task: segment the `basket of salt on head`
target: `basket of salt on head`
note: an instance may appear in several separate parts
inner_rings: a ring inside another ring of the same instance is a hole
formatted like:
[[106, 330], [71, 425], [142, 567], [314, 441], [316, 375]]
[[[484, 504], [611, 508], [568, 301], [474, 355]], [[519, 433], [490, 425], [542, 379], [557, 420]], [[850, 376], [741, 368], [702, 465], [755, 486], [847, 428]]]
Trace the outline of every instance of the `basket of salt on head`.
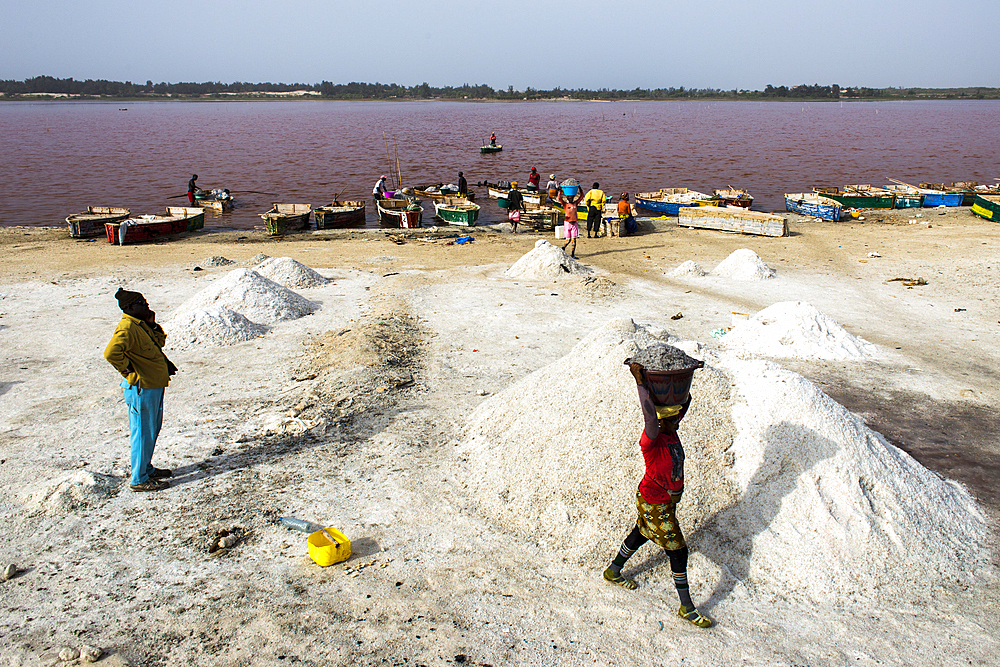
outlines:
[[626, 360], [625, 364], [637, 363], [643, 366], [643, 373], [650, 396], [656, 406], [681, 406], [689, 399], [694, 370], [703, 367], [704, 363], [687, 355], [682, 350], [669, 345], [663, 344], [649, 347], [641, 350], [632, 357]]

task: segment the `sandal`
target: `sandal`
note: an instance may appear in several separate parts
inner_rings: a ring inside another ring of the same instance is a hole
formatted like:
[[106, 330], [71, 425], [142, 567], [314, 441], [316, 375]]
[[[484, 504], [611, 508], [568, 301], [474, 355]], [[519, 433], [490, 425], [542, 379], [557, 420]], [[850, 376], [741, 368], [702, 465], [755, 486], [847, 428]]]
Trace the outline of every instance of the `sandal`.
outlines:
[[603, 573], [603, 576], [606, 581], [619, 585], [628, 590], [634, 590], [638, 588], [638, 584], [633, 580], [627, 579], [619, 574], [616, 575], [609, 566]]
[[703, 628], [709, 628], [713, 623], [710, 619], [702, 615], [697, 609], [693, 607], [689, 609], [683, 605], [681, 605], [678, 611], [678, 616], [698, 627]]

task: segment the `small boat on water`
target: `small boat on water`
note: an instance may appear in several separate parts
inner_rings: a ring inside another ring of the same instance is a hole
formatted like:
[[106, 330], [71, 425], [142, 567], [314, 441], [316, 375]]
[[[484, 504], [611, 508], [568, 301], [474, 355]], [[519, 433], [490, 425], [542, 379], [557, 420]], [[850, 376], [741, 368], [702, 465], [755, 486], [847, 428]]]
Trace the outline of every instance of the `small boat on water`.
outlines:
[[1000, 222], [1000, 195], [976, 194], [972, 208], [972, 212], [979, 217], [997, 222]]
[[875, 192], [870, 190], [860, 191], [851, 189], [857, 187], [871, 188], [869, 186], [845, 186], [844, 190], [834, 187], [815, 187], [813, 192], [827, 198], [840, 202], [844, 208], [867, 209], [889, 209], [893, 208], [895, 196], [890, 192], [881, 191]]
[[474, 226], [479, 218], [480, 206], [467, 200], [462, 200], [466, 203], [434, 200], [434, 206], [437, 217], [451, 225], [464, 226]]
[[718, 199], [712, 196], [685, 188], [663, 188], [656, 192], [644, 192], [636, 193], [636, 205], [645, 209], [673, 216], [677, 216], [680, 208], [685, 207], [711, 205], [718, 203]]
[[195, 191], [194, 195], [196, 205], [200, 206], [220, 212], [231, 210], [235, 202], [227, 189], [218, 189], [206, 190], [200, 189]]
[[111, 222], [105, 223], [105, 233], [109, 243], [121, 245], [137, 243], [151, 240], [161, 237], [204, 228], [204, 209], [197, 207], [167, 207], [165, 215], [147, 215], [130, 218], [117, 222]]
[[317, 229], [330, 229], [357, 226], [364, 226], [366, 222], [366, 205], [364, 201], [355, 200], [345, 201], [334, 200], [331, 205], [319, 207], [314, 211]]
[[[456, 185], [428, 185], [426, 186], [415, 186], [413, 189], [415, 194], [426, 199], [440, 199], [461, 196]], [[470, 191], [463, 196], [470, 201], [475, 200], [475, 193]]]
[[925, 188], [911, 185], [895, 179], [888, 179], [898, 186], [906, 189], [907, 192], [915, 192], [923, 196], [922, 203], [922, 207], [936, 207], [940, 206], [955, 207], [962, 205], [963, 195], [961, 192], [949, 193], [944, 191], [931, 188]]
[[311, 204], [283, 203], [272, 203], [272, 209], [260, 216], [265, 222], [268, 235], [273, 236], [281, 235], [291, 231], [296, 231], [308, 229], [311, 212]]
[[500, 144], [496, 144], [494, 145], [485, 145], [481, 147], [481, 153], [484, 154], [496, 153], [502, 151], [503, 146]]
[[[548, 198], [547, 193], [539, 191], [531, 191], [519, 188], [515, 188], [520, 192], [525, 203], [538, 205], [542, 205]], [[488, 197], [504, 201], [498, 203], [502, 208], [506, 208], [506, 200], [511, 188], [498, 185], [488, 185]]]
[[717, 189], [713, 190], [713, 194], [719, 201], [719, 206], [734, 206], [749, 209], [754, 199], [746, 190], [729, 187], [729, 189]]
[[131, 211], [127, 208], [115, 207], [89, 206], [86, 212], [70, 215], [65, 220], [68, 226], [70, 236], [74, 238], [84, 238], [100, 236], [106, 234], [105, 223], [118, 222], [129, 217]]
[[417, 228], [421, 227], [423, 208], [415, 202], [405, 199], [386, 199], [377, 201], [377, 207], [380, 226], [388, 228]]
[[785, 193], [786, 210], [804, 215], [815, 217], [825, 220], [836, 221], [841, 220], [843, 213], [843, 207], [841, 203], [833, 199], [814, 193], [797, 193], [791, 194]]

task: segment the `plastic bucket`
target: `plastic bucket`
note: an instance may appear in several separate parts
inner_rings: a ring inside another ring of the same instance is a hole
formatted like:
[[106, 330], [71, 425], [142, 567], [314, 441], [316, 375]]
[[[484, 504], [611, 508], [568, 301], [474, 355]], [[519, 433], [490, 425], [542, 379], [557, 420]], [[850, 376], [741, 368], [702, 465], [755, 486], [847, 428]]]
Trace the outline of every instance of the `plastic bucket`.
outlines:
[[564, 194], [568, 197], [576, 195], [579, 191], [580, 185], [569, 186], [565, 186], [560, 186]]
[[555, 239], [565, 239], [564, 225], [557, 225], [554, 227], [555, 235]]
[[703, 367], [703, 363], [698, 361], [698, 365], [689, 368], [671, 371], [663, 371], [645, 370], [644, 372], [651, 398], [656, 405], [663, 406], [683, 405], [690, 398], [690, 389], [693, 379], [693, 374], [696, 369]]
[[311, 558], [319, 565], [324, 567], [347, 560], [351, 555], [350, 540], [335, 528], [329, 527], [310, 534], [308, 538], [308, 551]]

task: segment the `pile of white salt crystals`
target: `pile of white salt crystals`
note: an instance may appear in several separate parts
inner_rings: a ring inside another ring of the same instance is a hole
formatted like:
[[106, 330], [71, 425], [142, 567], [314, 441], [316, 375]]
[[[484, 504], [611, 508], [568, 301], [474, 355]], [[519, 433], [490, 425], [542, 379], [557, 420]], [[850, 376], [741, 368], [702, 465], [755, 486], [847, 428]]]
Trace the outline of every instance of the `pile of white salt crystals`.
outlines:
[[[694, 375], [692, 405], [678, 432], [686, 450], [686, 488], [678, 513], [692, 553], [690, 576], [699, 595], [747, 593], [838, 602], [868, 596], [905, 599], [914, 589], [942, 582], [966, 582], [989, 573], [988, 527], [978, 506], [963, 488], [928, 471], [802, 377], [766, 360], [742, 360], [724, 352], [718, 354], [623, 318], [594, 330], [565, 356], [483, 402], [471, 417], [460, 450], [465, 460], [467, 490], [480, 511], [520, 538], [539, 542], [600, 573], [635, 522], [635, 491], [645, 469], [637, 441], [642, 425], [635, 384], [623, 361], [642, 348], [665, 341], [706, 362]], [[659, 548], [643, 546], [626, 568], [642, 584], [672, 590], [669, 568]]]
[[550, 279], [568, 275], [584, 275], [593, 273], [592, 269], [582, 264], [558, 247], [543, 239], [536, 242], [534, 248], [523, 256], [504, 273], [505, 277], [528, 279]]
[[836, 360], [847, 360], [871, 357], [878, 354], [878, 347], [851, 334], [835, 320], [819, 311], [816, 307], [806, 302], [777, 302], [747, 320], [740, 322], [729, 332], [719, 340], [720, 346], [730, 350], [744, 350], [753, 354], [775, 358], [790, 358]]
[[734, 251], [711, 272], [713, 276], [719, 276], [741, 281], [758, 281], [770, 278], [775, 275], [775, 271], [764, 262], [754, 251], [745, 248]]
[[289, 257], [268, 258], [257, 265], [254, 270], [263, 276], [289, 289], [295, 289], [321, 286], [327, 284], [329, 280], [313, 269]]
[[164, 326], [167, 333], [168, 348], [179, 349], [200, 345], [229, 345], [263, 335], [270, 324], [299, 318], [316, 311], [320, 306], [250, 269], [242, 268], [231, 271], [185, 301]]

